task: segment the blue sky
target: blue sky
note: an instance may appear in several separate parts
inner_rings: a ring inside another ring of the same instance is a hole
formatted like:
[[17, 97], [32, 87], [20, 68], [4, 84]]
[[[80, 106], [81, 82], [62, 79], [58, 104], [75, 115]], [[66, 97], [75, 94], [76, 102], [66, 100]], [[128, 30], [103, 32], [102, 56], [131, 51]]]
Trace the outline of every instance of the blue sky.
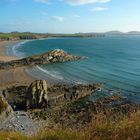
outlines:
[[25, 31], [36, 32], [49, 33], [47, 32], [56, 33], [64, 33], [87, 32], [103, 32], [113, 30], [119, 30], [125, 32], [135, 30], [140, 31], [140, 0], [0, 0], [0, 32], [4, 32], [19, 31], [23, 32]]

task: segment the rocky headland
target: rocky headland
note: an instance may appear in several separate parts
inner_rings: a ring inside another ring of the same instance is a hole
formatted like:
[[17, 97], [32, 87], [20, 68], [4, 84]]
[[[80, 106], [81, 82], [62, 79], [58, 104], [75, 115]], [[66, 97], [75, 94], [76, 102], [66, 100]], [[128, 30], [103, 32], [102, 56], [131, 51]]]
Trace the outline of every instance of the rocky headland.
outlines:
[[41, 65], [46, 64], [59, 62], [61, 63], [69, 61], [73, 61], [78, 60], [83, 58], [85, 57], [75, 56], [74, 56], [68, 53], [63, 51], [64, 50], [57, 49], [52, 51], [51, 51], [43, 54], [31, 56], [32, 57], [27, 57], [22, 59], [14, 60], [7, 62], [0, 62], [0, 70], [9, 69], [18, 67], [29, 66]]

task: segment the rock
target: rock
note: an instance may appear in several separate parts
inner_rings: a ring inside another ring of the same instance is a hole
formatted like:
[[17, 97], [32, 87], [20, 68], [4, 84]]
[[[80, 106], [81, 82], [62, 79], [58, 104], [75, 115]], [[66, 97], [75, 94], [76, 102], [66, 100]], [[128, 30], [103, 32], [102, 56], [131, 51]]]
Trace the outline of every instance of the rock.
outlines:
[[43, 108], [50, 107], [52, 108], [61, 105], [65, 104], [67, 102], [72, 102], [80, 99], [89, 96], [100, 88], [102, 86], [99, 84], [73, 84], [56, 84], [50, 87], [47, 87], [47, 84], [45, 80], [36, 80], [28, 86], [20, 86], [9, 88], [8, 89], [3, 91], [4, 95], [6, 94], [5, 98], [7, 99], [8, 103], [12, 106], [14, 110], [24, 110], [28, 108]]
[[63, 51], [64, 50], [57, 49], [56, 50], [50, 51], [50, 52], [38, 55], [36, 55], [29, 57], [17, 60], [15, 60], [7, 62], [0, 62], [0, 70], [4, 69], [8, 69], [24, 66], [29, 66], [40, 65], [44, 64], [53, 63], [59, 62], [61, 63], [69, 61], [73, 61], [78, 60], [83, 58], [81, 57], [72, 55], [68, 53]]
[[47, 84], [45, 80], [37, 80], [32, 83], [31, 84], [28, 89], [26, 96], [27, 97], [26, 104], [27, 108], [39, 108], [44, 106], [47, 107], [48, 105], [48, 95], [47, 88]]
[[14, 110], [25, 110], [26, 106], [26, 95], [28, 87], [26, 86], [12, 86], [14, 87], [8, 88], [5, 90], [3, 90], [3, 93], [5, 97], [8, 102], [12, 107]]
[[4, 122], [5, 120], [6, 122], [6, 120], [9, 116], [14, 114], [12, 107], [7, 103], [9, 102], [7, 102], [1, 92], [0, 94], [0, 124]]
[[0, 123], [0, 129], [3, 130], [10, 131], [14, 131], [18, 132], [23, 133], [26, 135], [35, 135], [39, 133], [40, 129], [43, 129], [45, 125], [45, 123], [43, 123], [40, 121], [35, 121], [31, 119], [27, 112], [23, 111], [16, 111], [15, 110], [14, 115], [10, 116], [8, 119], [7, 118], [5, 122]]
[[53, 107], [65, 104], [67, 102], [71, 102], [76, 101], [82, 98], [84, 98], [91, 95], [93, 93], [98, 90], [100, 84], [80, 84], [72, 85], [58, 84], [48, 89], [49, 95], [48, 93], [49, 99], [49, 106], [53, 108]]

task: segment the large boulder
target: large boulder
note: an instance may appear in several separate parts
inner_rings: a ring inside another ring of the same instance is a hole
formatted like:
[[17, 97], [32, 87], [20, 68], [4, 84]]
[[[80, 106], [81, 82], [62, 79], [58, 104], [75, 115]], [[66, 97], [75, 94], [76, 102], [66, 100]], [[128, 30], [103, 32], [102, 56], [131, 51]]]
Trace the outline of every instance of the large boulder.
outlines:
[[47, 88], [47, 84], [45, 80], [37, 80], [33, 82], [32, 82], [28, 89], [26, 96], [27, 100], [26, 98], [26, 107], [29, 108], [36, 108], [47, 107], [48, 105], [48, 95]]

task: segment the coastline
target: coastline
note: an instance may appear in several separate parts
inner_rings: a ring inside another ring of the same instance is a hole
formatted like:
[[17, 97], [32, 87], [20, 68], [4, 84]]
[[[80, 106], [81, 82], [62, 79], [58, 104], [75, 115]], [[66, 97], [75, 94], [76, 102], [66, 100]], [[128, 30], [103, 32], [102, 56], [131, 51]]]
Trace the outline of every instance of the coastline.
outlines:
[[[0, 70], [0, 89], [2, 89], [12, 86], [24, 85], [28, 85], [35, 80], [35, 78], [26, 73], [26, 68], [22, 67], [19, 67], [19, 68], [7, 70]], [[22, 42], [20, 41], [0, 41], [0, 61], [9, 61], [17, 59], [19, 59], [19, 58], [15, 56], [11, 56], [10, 54], [7, 54], [7, 46], [11, 45], [11, 46], [17, 43]]]

